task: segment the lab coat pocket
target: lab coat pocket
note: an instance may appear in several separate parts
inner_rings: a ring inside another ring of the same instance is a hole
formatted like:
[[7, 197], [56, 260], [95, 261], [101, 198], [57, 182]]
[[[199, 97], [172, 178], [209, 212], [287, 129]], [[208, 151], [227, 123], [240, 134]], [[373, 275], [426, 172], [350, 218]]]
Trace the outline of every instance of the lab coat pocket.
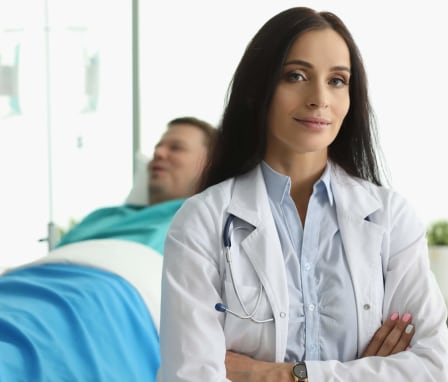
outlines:
[[[274, 325], [272, 321], [261, 323], [255, 322], [249, 318], [240, 318], [228, 312], [225, 319], [224, 326], [224, 331], [227, 349], [256, 358], [263, 352], [263, 344], [270, 343], [275, 344]], [[264, 320], [272, 318], [273, 314], [263, 289], [259, 304], [257, 306], [257, 300], [260, 294], [260, 283], [258, 286], [246, 285], [239, 283], [237, 289], [241, 299], [241, 303], [230, 280], [225, 280], [225, 303], [229, 309], [243, 317], [251, 316], [257, 320]], [[247, 309], [245, 311], [242, 305]]]

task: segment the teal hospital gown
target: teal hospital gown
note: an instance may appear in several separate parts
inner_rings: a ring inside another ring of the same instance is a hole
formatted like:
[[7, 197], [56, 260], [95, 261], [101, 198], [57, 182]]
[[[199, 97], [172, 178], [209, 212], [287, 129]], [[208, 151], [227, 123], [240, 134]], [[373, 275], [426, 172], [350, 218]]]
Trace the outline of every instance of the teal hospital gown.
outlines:
[[125, 205], [101, 208], [94, 211], [88, 215], [62, 237], [57, 246], [58, 247], [68, 244], [86, 240], [99, 239], [120, 239], [132, 241], [146, 245], [162, 254], [167, 231], [175, 214], [185, 200], [186, 199], [178, 199], [170, 201], [164, 202], [148, 206], [139, 206]]

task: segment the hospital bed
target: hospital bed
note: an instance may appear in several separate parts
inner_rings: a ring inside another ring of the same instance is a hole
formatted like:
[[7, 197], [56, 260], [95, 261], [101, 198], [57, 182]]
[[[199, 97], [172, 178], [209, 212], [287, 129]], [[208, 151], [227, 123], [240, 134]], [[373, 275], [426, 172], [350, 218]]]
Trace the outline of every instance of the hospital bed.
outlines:
[[[158, 252], [144, 244], [120, 239], [106, 238], [86, 240], [65, 245], [52, 250], [45, 256], [33, 262], [5, 270], [0, 278], [0, 381], [83, 381], [134, 381], [155, 381], [160, 362], [158, 333], [160, 314], [160, 289], [162, 257]], [[139, 201], [134, 189], [146, 184], [140, 178], [126, 200], [132, 203]]]

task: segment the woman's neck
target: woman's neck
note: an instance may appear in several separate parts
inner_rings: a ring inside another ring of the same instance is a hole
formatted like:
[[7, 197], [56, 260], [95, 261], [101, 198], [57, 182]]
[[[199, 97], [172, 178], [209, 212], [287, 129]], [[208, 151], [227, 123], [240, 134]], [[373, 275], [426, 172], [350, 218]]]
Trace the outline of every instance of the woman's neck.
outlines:
[[320, 178], [326, 167], [327, 163], [327, 155], [322, 155], [322, 153], [307, 153], [305, 154], [299, 154], [292, 158], [277, 158], [273, 159], [268, 157], [265, 158], [266, 163], [276, 171], [282, 174], [289, 176], [291, 180], [291, 197], [294, 201], [303, 225], [304, 226], [308, 204], [312, 193], [315, 182]]

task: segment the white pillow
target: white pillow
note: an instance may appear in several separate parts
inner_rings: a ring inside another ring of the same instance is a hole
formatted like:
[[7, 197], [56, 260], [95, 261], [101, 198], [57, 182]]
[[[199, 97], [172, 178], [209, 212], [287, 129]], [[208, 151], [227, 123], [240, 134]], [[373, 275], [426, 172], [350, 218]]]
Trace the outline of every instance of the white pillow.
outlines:
[[138, 205], [148, 205], [149, 201], [148, 186], [148, 174], [147, 165], [151, 158], [139, 152], [135, 153], [135, 165], [136, 165], [134, 177], [133, 186], [130, 192], [125, 200], [125, 204]]

